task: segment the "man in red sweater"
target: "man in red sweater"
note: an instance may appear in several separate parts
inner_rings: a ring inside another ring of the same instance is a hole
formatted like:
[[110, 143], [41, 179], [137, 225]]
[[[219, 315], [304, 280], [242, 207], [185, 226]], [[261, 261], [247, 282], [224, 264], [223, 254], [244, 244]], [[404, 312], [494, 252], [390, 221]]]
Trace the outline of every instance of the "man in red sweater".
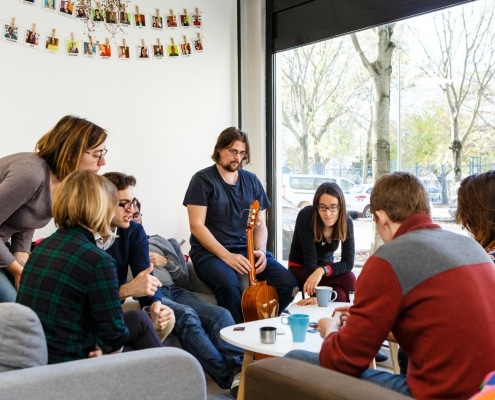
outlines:
[[[384, 243], [366, 262], [356, 284], [354, 306], [337, 309], [333, 317], [320, 319], [318, 329], [324, 340], [319, 355], [298, 351], [290, 352], [287, 356], [303, 359], [377, 384], [418, 399], [467, 399], [477, 391], [485, 375], [495, 369], [495, 314], [492, 309], [495, 302], [495, 271], [493, 263], [482, 247], [471, 238], [442, 229], [431, 221], [427, 192], [419, 179], [409, 173], [397, 172], [381, 177], [374, 186], [370, 201], [376, 228]], [[368, 369], [371, 360], [391, 332], [408, 358], [407, 375], [395, 375], [386, 371]]]

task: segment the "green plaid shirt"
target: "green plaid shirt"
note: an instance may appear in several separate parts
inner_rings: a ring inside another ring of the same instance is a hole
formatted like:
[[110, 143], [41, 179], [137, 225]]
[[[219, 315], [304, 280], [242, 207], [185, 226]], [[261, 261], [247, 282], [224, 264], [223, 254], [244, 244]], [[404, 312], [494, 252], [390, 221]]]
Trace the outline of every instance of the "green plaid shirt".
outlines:
[[59, 229], [34, 249], [23, 271], [17, 302], [34, 309], [41, 321], [47, 340], [49, 356], [49, 363], [54, 363], [87, 358], [90, 351], [94, 350], [96, 344], [106, 353], [118, 350], [124, 345], [128, 337], [128, 331], [124, 323], [115, 263], [113, 258], [97, 247], [92, 233], [81, 227], [67, 229]]

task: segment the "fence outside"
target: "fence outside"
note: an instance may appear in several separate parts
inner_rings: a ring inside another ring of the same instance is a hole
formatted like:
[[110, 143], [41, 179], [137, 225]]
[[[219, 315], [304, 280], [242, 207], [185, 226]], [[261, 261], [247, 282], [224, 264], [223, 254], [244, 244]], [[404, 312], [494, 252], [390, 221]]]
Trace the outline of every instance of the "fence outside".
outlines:
[[[432, 203], [437, 205], [448, 204], [453, 186], [454, 186], [452, 169], [450, 165], [431, 166], [416, 164], [412, 166], [402, 166], [401, 170], [409, 172], [420, 178], [425, 185]], [[363, 173], [363, 168], [328, 167], [324, 168], [320, 165], [315, 164], [312, 171], [315, 175], [338, 176], [346, 178], [358, 184], [363, 183], [371, 182], [373, 178], [371, 168], [368, 169], [366, 176]], [[470, 175], [484, 172], [495, 169], [495, 164], [482, 164], [481, 157], [470, 157], [468, 164], [461, 165], [462, 176], [465, 177]], [[391, 171], [396, 171], [395, 162], [391, 160]], [[294, 174], [299, 174], [301, 171], [290, 171]]]

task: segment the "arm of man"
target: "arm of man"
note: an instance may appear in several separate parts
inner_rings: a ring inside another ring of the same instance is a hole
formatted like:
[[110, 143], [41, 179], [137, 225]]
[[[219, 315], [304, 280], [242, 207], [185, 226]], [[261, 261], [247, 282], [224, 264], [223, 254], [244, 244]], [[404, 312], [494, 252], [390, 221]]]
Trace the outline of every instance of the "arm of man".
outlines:
[[187, 208], [191, 233], [200, 243], [205, 249], [215, 255], [237, 272], [241, 274], [246, 274], [250, 272], [251, 267], [248, 259], [240, 254], [235, 254], [228, 251], [213, 235], [209, 229], [205, 225], [207, 210], [207, 206], [201, 206], [188, 204]]

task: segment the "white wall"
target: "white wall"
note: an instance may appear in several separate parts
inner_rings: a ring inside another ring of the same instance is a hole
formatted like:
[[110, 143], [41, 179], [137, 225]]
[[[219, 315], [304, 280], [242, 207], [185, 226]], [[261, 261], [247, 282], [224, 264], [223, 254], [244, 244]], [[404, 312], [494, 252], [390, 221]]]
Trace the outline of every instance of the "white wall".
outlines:
[[[37, 140], [65, 114], [72, 114], [89, 119], [107, 129], [109, 134], [107, 164], [101, 172], [120, 171], [136, 176], [138, 183], [134, 192], [143, 204], [144, 225], [148, 233], [159, 233], [166, 236], [188, 239], [189, 233], [186, 209], [181, 204], [192, 173], [212, 163], [210, 156], [217, 136], [225, 127], [237, 125], [237, 73], [236, 2], [232, 0], [169, 0], [165, 3], [157, 0], [143, 0], [138, 3], [130, 1], [128, 11], [134, 12], [137, 3], [141, 14], [155, 14], [157, 8], [165, 15], [171, 7], [177, 13], [186, 8], [191, 13], [197, 6], [202, 14], [204, 53], [175, 59], [149, 60], [137, 60], [136, 48], [144, 38], [148, 46], [155, 43], [158, 36], [164, 45], [173, 37], [176, 43], [183, 41], [183, 36], [196, 37], [197, 30], [182, 28], [157, 32], [148, 27], [140, 29], [132, 27], [126, 30], [125, 40], [132, 52], [130, 60], [120, 61], [116, 54], [116, 44], [112, 42], [113, 58], [106, 60], [47, 53], [43, 45], [45, 38], [55, 27], [57, 36], [65, 41], [74, 32], [76, 40], [85, 40], [83, 23], [42, 9], [40, 0], [34, 6], [26, 5], [20, 0], [0, 1], [0, 22], [2, 30], [15, 16], [15, 23], [21, 30], [30, 29], [35, 22], [37, 31], [41, 33], [41, 45], [35, 49], [26, 47], [20, 38], [19, 43], [11, 44], [0, 38], [0, 55], [2, 62], [0, 77], [2, 119], [0, 123], [0, 156], [21, 151], [32, 151]], [[264, 142], [263, 125], [258, 114], [264, 106], [257, 105], [244, 119], [253, 144], [253, 170], [258, 173], [263, 170]], [[52, 225], [36, 233], [37, 237], [44, 236], [53, 230]], [[260, 0], [256, 0], [247, 7], [259, 7]], [[96, 39], [105, 40], [106, 34], [96, 34]], [[122, 45], [122, 35], [116, 37], [117, 44]], [[255, 33], [256, 47], [260, 41], [259, 34]], [[259, 57], [255, 56], [252, 62], [259, 63]], [[253, 81], [255, 87], [259, 88], [259, 82]]]

